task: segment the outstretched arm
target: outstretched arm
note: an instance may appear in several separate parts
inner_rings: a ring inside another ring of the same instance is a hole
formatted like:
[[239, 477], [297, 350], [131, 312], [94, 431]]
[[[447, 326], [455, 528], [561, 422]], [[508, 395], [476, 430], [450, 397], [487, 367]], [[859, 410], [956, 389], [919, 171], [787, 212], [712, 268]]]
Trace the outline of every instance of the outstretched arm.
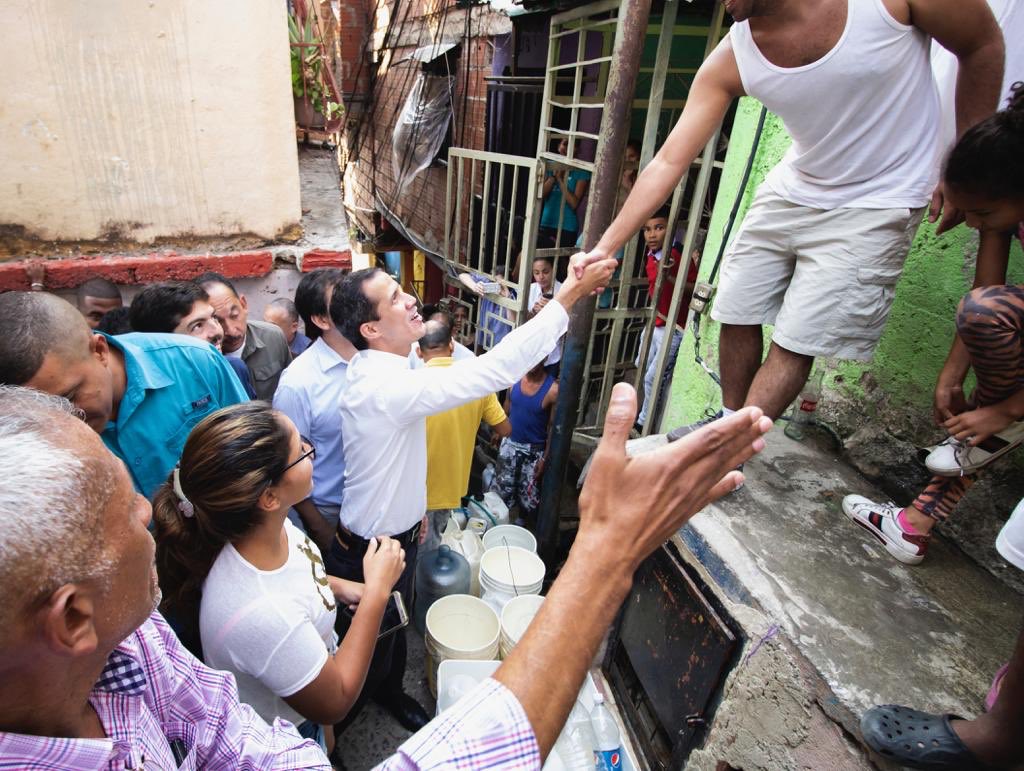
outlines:
[[662, 206], [722, 120], [733, 99], [743, 94], [741, 82], [730, 42], [727, 36], [716, 48], [697, 72], [681, 116], [661, 149], [639, 175], [620, 212], [590, 254], [613, 255], [628, 238], [637, 233], [650, 214]]
[[967, 130], [997, 110], [1002, 82], [1005, 50], [1002, 32], [986, 0], [908, 0], [911, 23], [934, 39], [957, 57], [959, 67], [955, 95], [957, 138]]
[[456, 362], [451, 367], [418, 369], [384, 389], [379, 395], [389, 414], [400, 424], [450, 409], [509, 387], [552, 350], [568, 327], [568, 312], [577, 301], [606, 286], [617, 265], [614, 259], [601, 260], [585, 265], [583, 278], [577, 278], [575, 268], [584, 258], [580, 255], [572, 259], [568, 276], [546, 308], [525, 324], [511, 331], [489, 351], [481, 356]]
[[[631, 587], [633, 574], [641, 562], [705, 505], [734, 489], [743, 477], [733, 469], [764, 447], [762, 436], [773, 424], [756, 408], [747, 408], [654, 452], [627, 459], [624, 447], [637, 412], [636, 394], [631, 385], [620, 383], [614, 389], [601, 440], [580, 499], [580, 529], [567, 561], [532, 624], [493, 678], [511, 690], [529, 719], [543, 758], [547, 756], [564, 724], [600, 642]], [[619, 535], [628, 526], [636, 535], [625, 545]]]

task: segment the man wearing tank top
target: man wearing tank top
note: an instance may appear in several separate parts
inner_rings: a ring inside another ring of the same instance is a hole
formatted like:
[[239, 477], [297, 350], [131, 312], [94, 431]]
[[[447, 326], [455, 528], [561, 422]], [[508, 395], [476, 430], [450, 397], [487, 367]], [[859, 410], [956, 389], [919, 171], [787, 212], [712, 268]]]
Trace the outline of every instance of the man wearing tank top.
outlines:
[[[930, 221], [937, 220], [943, 205], [939, 187], [939, 102], [928, 53], [932, 38], [956, 56], [959, 68], [955, 99], [958, 134], [993, 112], [997, 106], [1004, 56], [1002, 34], [985, 0], [725, 0], [725, 9], [736, 22], [696, 74], [683, 113], [662, 148], [639, 176], [624, 206], [588, 257], [611, 256], [669, 196], [737, 97], [749, 94], [780, 116], [794, 144], [761, 185], [724, 262], [712, 318], [721, 323], [720, 360], [724, 414], [755, 404], [774, 420], [799, 393], [817, 356], [869, 360], [886, 323], [897, 280], [925, 206], [931, 200]], [[767, 356], [763, 359], [763, 325], [775, 325]], [[957, 212], [946, 209], [939, 232], [959, 222]]]

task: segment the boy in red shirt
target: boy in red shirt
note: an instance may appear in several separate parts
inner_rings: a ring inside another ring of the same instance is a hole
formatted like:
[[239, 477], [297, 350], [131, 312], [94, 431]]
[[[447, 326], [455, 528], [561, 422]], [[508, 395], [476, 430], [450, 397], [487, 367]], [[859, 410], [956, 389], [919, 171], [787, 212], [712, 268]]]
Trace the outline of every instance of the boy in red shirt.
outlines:
[[[666, 321], [675, 285], [683, 262], [681, 244], [674, 243], [664, 265], [660, 292], [656, 304], [656, 318], [644, 378], [644, 401], [637, 420], [639, 426], [645, 426], [649, 415], [658, 413], [650, 399], [653, 389], [659, 352], [666, 339]], [[669, 387], [682, 337], [681, 328], [685, 327], [690, 298], [697, 278], [699, 257], [704, 239], [704, 231], [698, 231], [690, 257], [686, 262], [686, 285], [679, 303], [676, 320], [672, 326], [666, 363], [659, 398], [659, 405], [663, 402]], [[647, 220], [642, 231], [646, 252], [645, 270], [648, 280], [649, 295], [653, 301], [659, 266], [664, 258], [665, 245], [668, 231], [669, 209], [663, 206]], [[639, 352], [636, 365], [640, 367]]]

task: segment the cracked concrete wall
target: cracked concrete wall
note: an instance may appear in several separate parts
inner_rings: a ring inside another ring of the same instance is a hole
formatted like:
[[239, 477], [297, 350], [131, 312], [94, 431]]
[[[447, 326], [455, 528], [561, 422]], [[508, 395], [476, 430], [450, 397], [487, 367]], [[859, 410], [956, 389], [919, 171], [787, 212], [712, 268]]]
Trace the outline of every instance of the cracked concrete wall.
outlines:
[[300, 221], [299, 186], [285, 4], [277, 0], [223, 0], [219, 2], [152, 0], [145, 2], [66, 3], [55, 0], [0, 5], [0, 30], [6, 45], [0, 48], [0, 68], [7, 82], [0, 119], [0, 169], [0, 238], [64, 242], [102, 240], [148, 243], [162, 237], [249, 234], [271, 239]]
[[[907, 504], [929, 479], [917, 453], [917, 449], [937, 442], [943, 436], [931, 421], [931, 403], [935, 381], [953, 340], [955, 308], [972, 283], [978, 235], [963, 225], [939, 238], [927, 221], [920, 228], [905, 265], [888, 324], [871, 363], [829, 362], [825, 381], [826, 393], [818, 407], [848, 444], [848, 460], [901, 504]], [[972, 488], [943, 530], [971, 555], [1013, 584], [1024, 590], [1024, 580], [994, 552], [994, 536], [1024, 492], [1024, 454], [1018, 453], [997, 466]], [[702, 280], [709, 274], [752, 147], [760, 104], [746, 97], [740, 102], [701, 267]], [[707, 408], [717, 409], [721, 404], [721, 392], [694, 361], [692, 331], [688, 331], [682, 344], [663, 427], [668, 428], [695, 420]], [[779, 119], [769, 113], [755, 156], [749, 183], [742, 192], [741, 207], [730, 237], [734, 237], [761, 181], [789, 148], [790, 139]], [[701, 353], [716, 369], [719, 356], [718, 325], [704, 317]], [[1024, 284], [1024, 263], [1019, 242], [1013, 242], [1008, 281]]]

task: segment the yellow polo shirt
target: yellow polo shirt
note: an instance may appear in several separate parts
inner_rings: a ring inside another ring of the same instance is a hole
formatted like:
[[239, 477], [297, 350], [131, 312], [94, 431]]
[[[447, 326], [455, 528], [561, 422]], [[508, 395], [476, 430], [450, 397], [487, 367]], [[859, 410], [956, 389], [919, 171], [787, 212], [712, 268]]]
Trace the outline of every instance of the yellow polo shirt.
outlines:
[[[483, 398], [426, 418], [427, 448], [427, 510], [455, 508], [461, 506], [461, 498], [466, 495], [477, 431], [482, 420], [492, 426], [499, 424], [507, 418], [495, 395], [491, 394]], [[452, 357], [438, 357], [426, 362], [426, 367], [448, 367], [453, 363]]]

